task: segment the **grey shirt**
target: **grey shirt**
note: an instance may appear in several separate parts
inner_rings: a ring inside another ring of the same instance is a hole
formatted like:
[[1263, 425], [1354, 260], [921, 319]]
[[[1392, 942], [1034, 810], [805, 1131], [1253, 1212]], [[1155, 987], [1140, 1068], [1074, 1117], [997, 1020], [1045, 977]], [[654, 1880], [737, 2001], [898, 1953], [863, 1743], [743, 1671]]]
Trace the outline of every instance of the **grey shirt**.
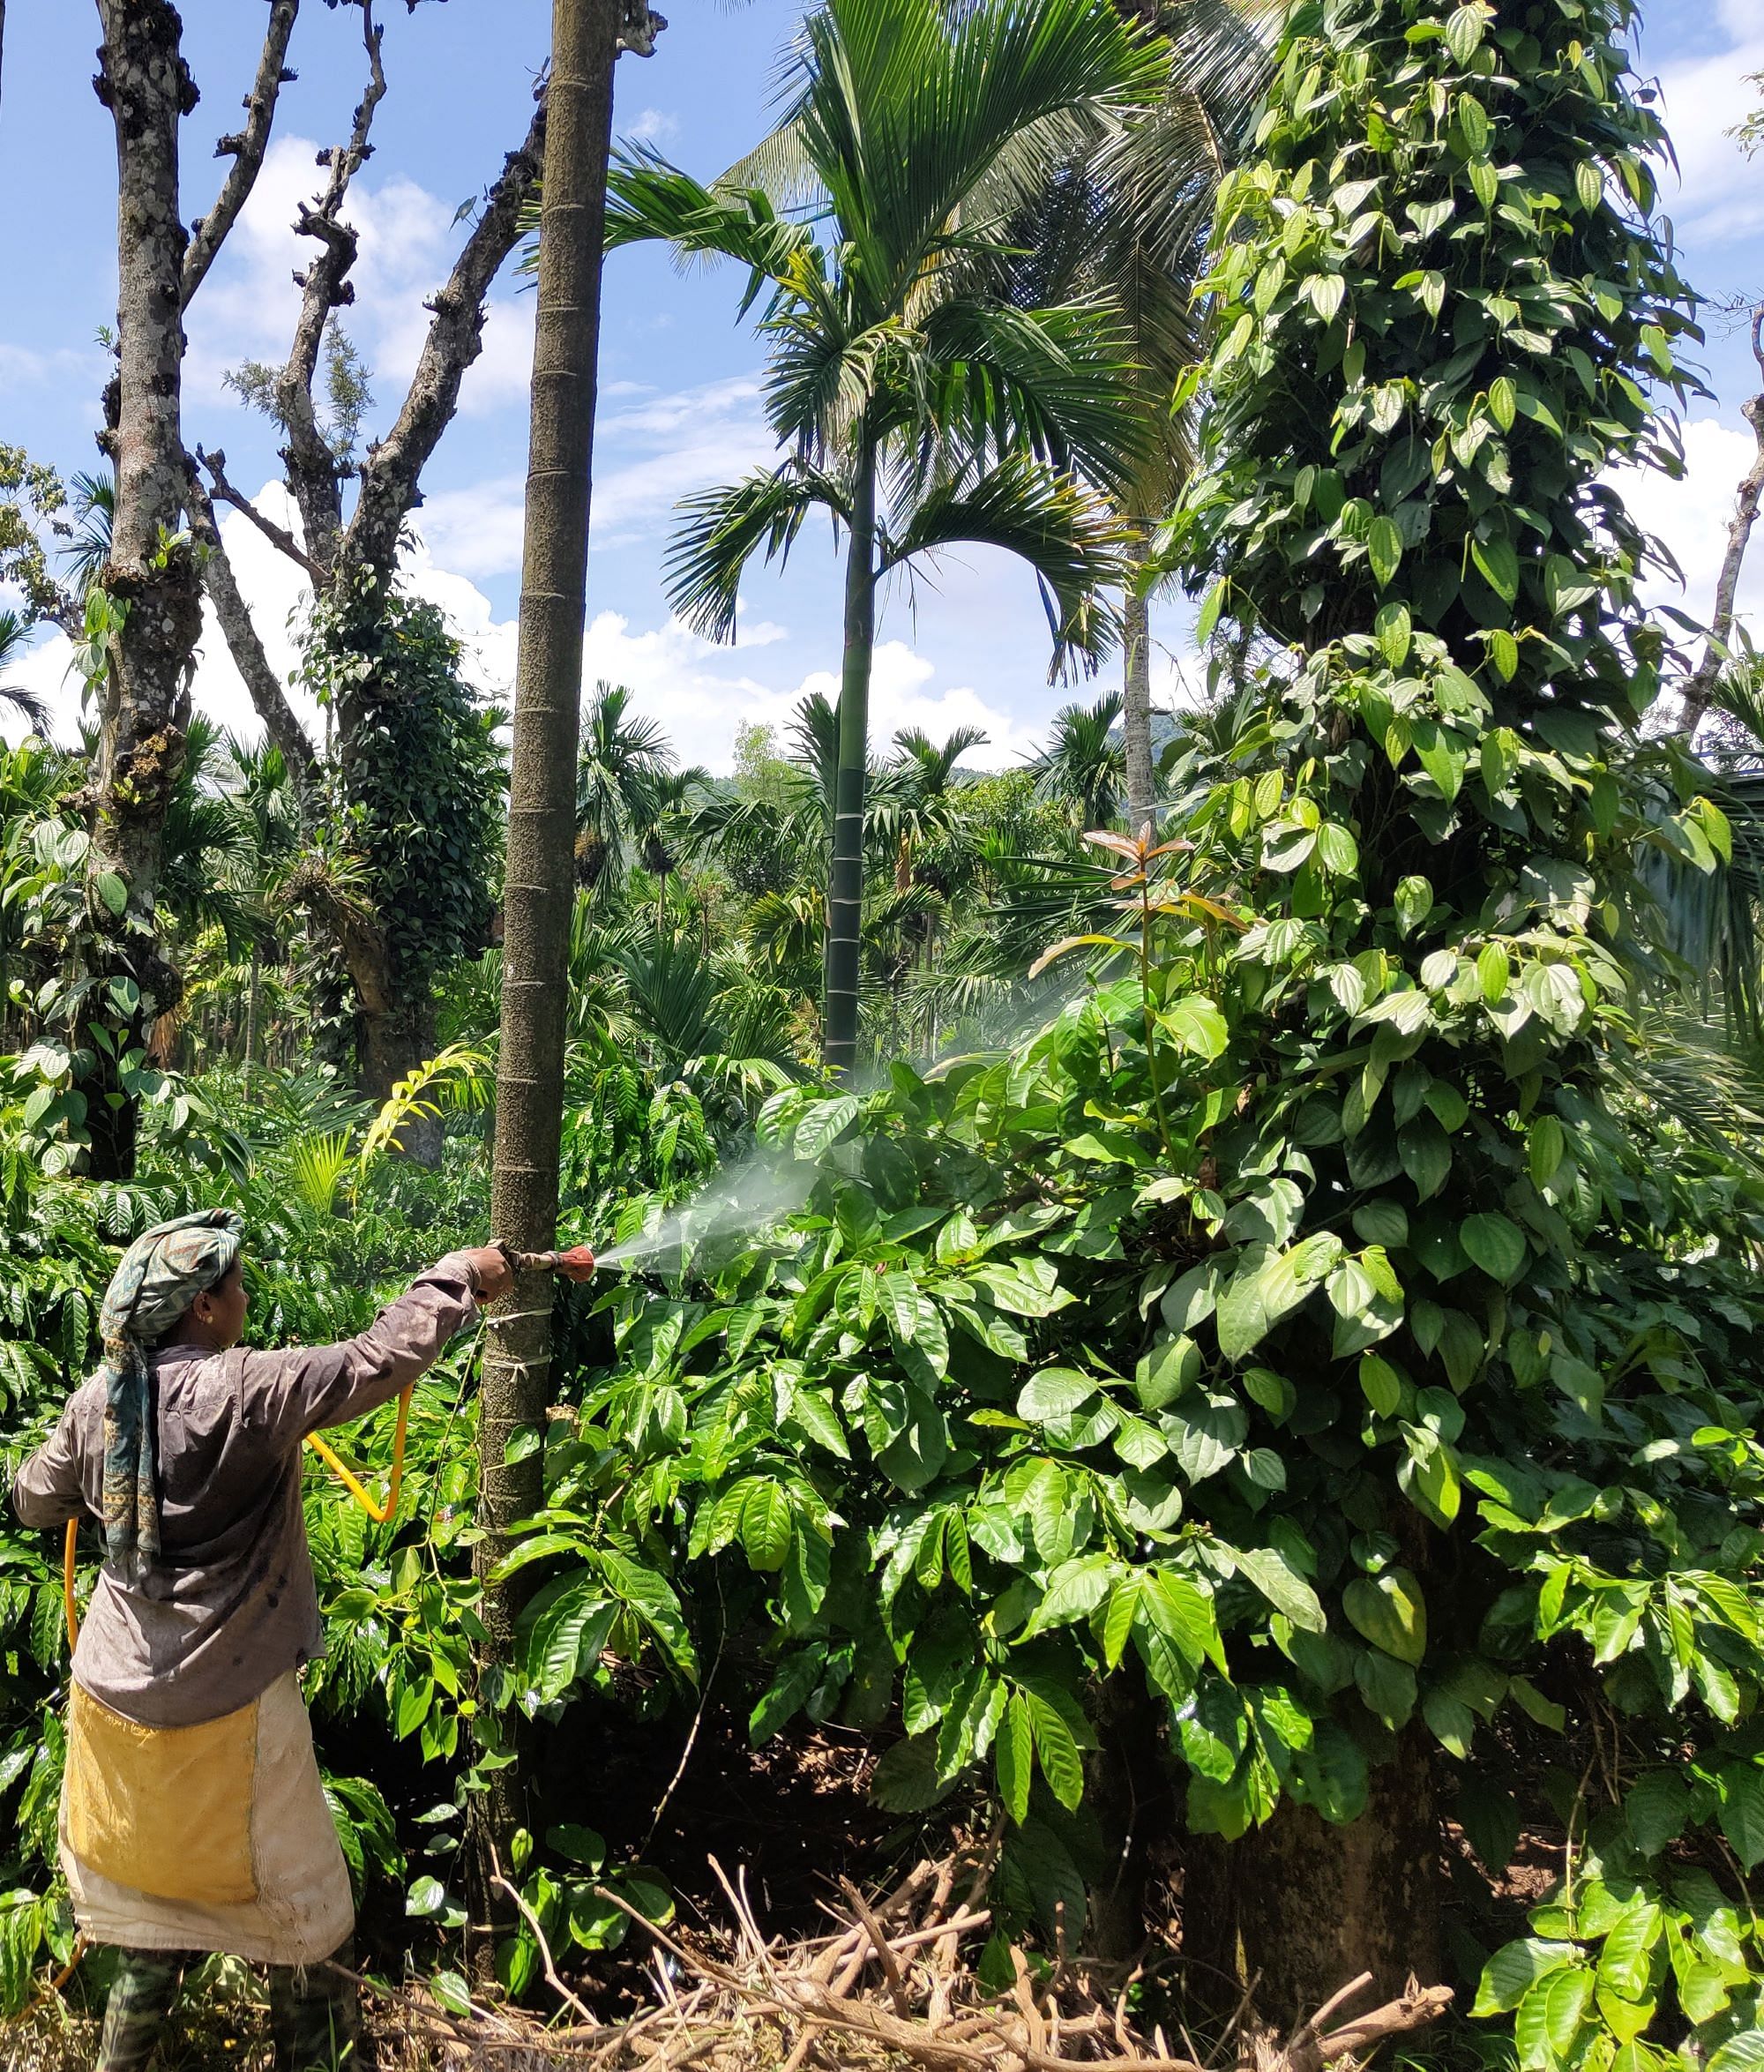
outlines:
[[[312, 1431], [348, 1422], [386, 1403], [429, 1368], [477, 1305], [468, 1256], [454, 1253], [427, 1270], [356, 1339], [324, 1348], [209, 1353], [191, 1345], [164, 1345], [153, 1355], [162, 1553], [138, 1588], [102, 1569], [78, 1636], [72, 1672], [87, 1693], [120, 1714], [147, 1726], [179, 1726], [220, 1717], [250, 1702], [287, 1671], [323, 1652], [323, 1638], [302, 1504], [302, 1442]], [[21, 1469], [11, 1492], [15, 1511], [27, 1527], [49, 1528], [101, 1515], [104, 1389], [94, 1378], [71, 1396], [52, 1436]]]

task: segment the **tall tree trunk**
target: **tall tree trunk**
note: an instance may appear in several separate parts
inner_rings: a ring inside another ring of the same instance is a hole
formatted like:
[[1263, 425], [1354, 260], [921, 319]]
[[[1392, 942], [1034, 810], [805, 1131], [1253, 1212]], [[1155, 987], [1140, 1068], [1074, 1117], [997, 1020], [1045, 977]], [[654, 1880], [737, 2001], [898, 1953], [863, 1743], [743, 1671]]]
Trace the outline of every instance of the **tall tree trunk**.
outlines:
[[[621, 0], [553, 0], [553, 48], [545, 131], [535, 336], [505, 895], [504, 968], [491, 1211], [495, 1232], [519, 1250], [549, 1249], [556, 1238], [571, 912], [573, 900], [574, 781], [579, 732], [606, 179]], [[492, 1318], [481, 1389], [478, 1573], [484, 1584], [481, 1675], [487, 1694], [505, 1684], [525, 1579], [492, 1582], [512, 1522], [540, 1505], [541, 1455], [505, 1461], [511, 1435], [542, 1425], [549, 1396], [551, 1284], [543, 1275], [522, 1275]], [[475, 1802], [471, 1904], [475, 1964], [486, 1969], [508, 1906], [494, 1879], [521, 1817], [521, 1770], [514, 1765], [491, 1770], [487, 1791]]]
[[1439, 1980], [1441, 1968], [1439, 1835], [1427, 1732], [1417, 1721], [1400, 1736], [1394, 1758], [1373, 1771], [1371, 1805], [1359, 1819], [1343, 1826], [1327, 1821], [1311, 1808], [1284, 1799], [1267, 1825], [1228, 1845], [1203, 1837], [1186, 1851], [1182, 1947], [1198, 1968], [1190, 1976], [1190, 1992], [1237, 2001], [1230, 1981], [1255, 1981], [1253, 2011], [1262, 2023], [1288, 2027], [1364, 1971], [1373, 1973], [1378, 1990], [1387, 2000], [1400, 1993], [1411, 1972], [1425, 1986]]
[[310, 836], [318, 819], [318, 795], [322, 775], [312, 746], [285, 695], [280, 679], [258, 636], [217, 525], [212, 500], [192, 468], [185, 484], [186, 506], [192, 535], [203, 549], [205, 585], [228, 647], [268, 736], [281, 753], [295, 795], [302, 833]]
[[[372, 0], [363, 0], [361, 26], [367, 76], [348, 140], [323, 152], [324, 186], [294, 226], [314, 247], [311, 260], [295, 275], [302, 296], [288, 359], [275, 375], [274, 393], [287, 441], [280, 452], [301, 521], [301, 539], [257, 509], [225, 476], [225, 453], [197, 452], [213, 485], [191, 501], [192, 521], [210, 551], [206, 575], [218, 617], [258, 711], [302, 783], [303, 814], [316, 823], [320, 780], [340, 760], [345, 773], [359, 740], [375, 724], [371, 696], [325, 707], [321, 760], [289, 711], [220, 548], [211, 503], [221, 500], [240, 510], [323, 593], [348, 601], [370, 572], [389, 589], [405, 520], [419, 501], [419, 476], [455, 412], [463, 376], [481, 352], [490, 284], [519, 238], [522, 212], [540, 174], [544, 107], [536, 107], [522, 144], [507, 156], [445, 282], [427, 302], [429, 321], [413, 378], [389, 431], [368, 448], [356, 470], [360, 490], [346, 520], [343, 471], [323, 429], [314, 392], [329, 324], [353, 299], [359, 233], [344, 218], [352, 182], [372, 152], [372, 124], [388, 89]], [[422, 1025], [414, 1009], [386, 1016], [373, 990], [407, 989], [412, 981], [381, 959], [362, 986], [359, 916], [355, 943], [340, 936], [339, 945], [358, 991], [356, 1069], [363, 1091], [378, 1092], [420, 1065], [429, 1052], [407, 1034]], [[367, 931], [383, 942], [391, 933], [390, 894], [370, 886], [369, 898], [378, 904]], [[638, 6], [639, 19], [625, 24], [626, 47], [645, 48], [651, 24]], [[250, 152], [251, 134], [226, 143]]]
[[187, 240], [179, 215], [178, 128], [197, 96], [181, 53], [181, 19], [166, 0], [98, 0], [103, 38], [96, 92], [113, 115], [118, 160], [118, 365], [109, 446], [116, 470], [110, 557], [99, 580], [126, 616], [111, 640], [101, 706], [101, 729], [87, 869], [87, 967], [111, 983], [82, 1014], [81, 1046], [93, 1051], [95, 1081], [88, 1088], [93, 1171], [100, 1178], [126, 1178], [133, 1171], [135, 1139], [131, 1053], [144, 1051], [155, 1018], [176, 1004], [181, 983], [156, 946], [154, 920], [166, 813], [183, 756], [192, 660], [201, 622], [200, 572], [188, 542], [177, 545], [186, 471], [180, 420], [183, 261]]
[[1105, 1869], [1090, 1891], [1084, 1940], [1086, 1950], [1107, 1962], [1127, 1962], [1141, 1949], [1147, 1938], [1147, 1895], [1155, 1857], [1173, 1829], [1173, 1785], [1162, 1741], [1159, 1709], [1137, 1675], [1117, 1673], [1104, 1679], [1096, 1693], [1095, 1709], [1100, 1746], [1085, 1756], [1086, 1801], [1109, 1853]]
[[858, 1030], [868, 709], [875, 630], [875, 450], [866, 438], [859, 453], [854, 492], [845, 594], [842, 676], [838, 714], [838, 757], [825, 965], [824, 1061], [831, 1072], [846, 1074], [855, 1064]]
[[[1764, 490], [1764, 393], [1750, 398], [1741, 409], [1753, 432], [1756, 450], [1753, 462], [1738, 485], [1704, 652], [1683, 693], [1679, 729], [1687, 742], [1692, 742], [1710, 704], [1732, 640], [1738, 581]], [[1754, 360], [1764, 375], [1764, 303], [1751, 312], [1751, 341]]]
[[1123, 728], [1125, 743], [1128, 829], [1134, 834], [1153, 819], [1155, 809], [1155, 778], [1151, 732], [1149, 602], [1130, 581], [1125, 602], [1124, 656], [1125, 667]]
[[[384, 1104], [397, 1086], [433, 1056], [436, 1047], [436, 1010], [433, 998], [425, 991], [392, 994], [379, 1013], [363, 1007], [355, 1017], [362, 1091]], [[444, 1131], [438, 1116], [414, 1114], [396, 1133], [400, 1155], [433, 1169], [440, 1164]]]

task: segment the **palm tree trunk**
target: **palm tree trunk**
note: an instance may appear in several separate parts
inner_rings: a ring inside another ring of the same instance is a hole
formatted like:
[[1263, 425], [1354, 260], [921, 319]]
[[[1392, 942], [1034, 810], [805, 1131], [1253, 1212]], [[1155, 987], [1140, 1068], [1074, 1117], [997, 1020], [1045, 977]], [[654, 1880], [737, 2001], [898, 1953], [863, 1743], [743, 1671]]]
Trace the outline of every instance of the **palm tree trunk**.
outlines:
[[860, 446], [854, 488], [845, 597], [842, 677], [839, 707], [838, 759], [825, 968], [824, 1062], [831, 1073], [848, 1073], [856, 1060], [858, 1020], [868, 706], [875, 631], [875, 450], [867, 438]]
[[257, 1045], [260, 999], [261, 969], [261, 946], [253, 942], [246, 1007], [243, 1059], [245, 1099], [250, 1100], [251, 1075]]
[[1151, 735], [1149, 603], [1130, 580], [1125, 603], [1125, 692], [1123, 722], [1125, 742], [1128, 827], [1134, 834], [1154, 817], [1155, 808], [1155, 781]]
[[[573, 864], [575, 794], [606, 182], [621, 0], [553, 0], [553, 40], [544, 152], [535, 337], [505, 897], [505, 942], [491, 1213], [495, 1232], [519, 1250], [546, 1250], [556, 1239]], [[477, 1571], [483, 1582], [481, 1688], [491, 1690], [512, 1657], [523, 1577], [492, 1582], [514, 1521], [537, 1508], [542, 1495], [540, 1452], [510, 1464], [505, 1456], [514, 1432], [541, 1425], [549, 1397], [551, 1284], [538, 1275], [522, 1275], [492, 1319], [481, 1391]], [[523, 1813], [520, 1766], [497, 1768], [474, 1810], [471, 1904], [474, 1963], [487, 1969], [508, 1904], [495, 1882]], [[481, 1747], [506, 1733], [506, 1719], [488, 1708], [479, 1715]]]

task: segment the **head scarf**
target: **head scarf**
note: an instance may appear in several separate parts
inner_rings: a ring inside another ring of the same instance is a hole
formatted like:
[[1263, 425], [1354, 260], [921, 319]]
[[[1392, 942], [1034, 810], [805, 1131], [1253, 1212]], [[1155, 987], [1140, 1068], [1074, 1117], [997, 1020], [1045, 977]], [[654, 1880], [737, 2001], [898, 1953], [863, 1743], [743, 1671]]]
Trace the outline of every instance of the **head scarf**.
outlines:
[[106, 1388], [102, 1501], [107, 1559], [125, 1576], [135, 1581], [160, 1552], [159, 1513], [155, 1486], [155, 1444], [146, 1351], [184, 1314], [197, 1296], [214, 1287], [233, 1267], [240, 1251], [243, 1219], [231, 1210], [208, 1210], [166, 1222], [147, 1230], [129, 1247], [107, 1289], [100, 1320], [104, 1357], [99, 1373]]

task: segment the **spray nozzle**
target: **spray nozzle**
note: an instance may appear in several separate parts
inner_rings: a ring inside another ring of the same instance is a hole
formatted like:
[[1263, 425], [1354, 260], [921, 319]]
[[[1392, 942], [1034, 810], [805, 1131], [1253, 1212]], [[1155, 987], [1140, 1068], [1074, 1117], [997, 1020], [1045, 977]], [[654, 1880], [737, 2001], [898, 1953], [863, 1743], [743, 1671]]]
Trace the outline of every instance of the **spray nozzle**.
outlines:
[[576, 1284], [585, 1283], [592, 1278], [596, 1269], [596, 1258], [591, 1248], [583, 1244], [563, 1251], [517, 1252], [501, 1239], [492, 1239], [493, 1246], [501, 1252], [514, 1272], [534, 1271], [553, 1273]]

